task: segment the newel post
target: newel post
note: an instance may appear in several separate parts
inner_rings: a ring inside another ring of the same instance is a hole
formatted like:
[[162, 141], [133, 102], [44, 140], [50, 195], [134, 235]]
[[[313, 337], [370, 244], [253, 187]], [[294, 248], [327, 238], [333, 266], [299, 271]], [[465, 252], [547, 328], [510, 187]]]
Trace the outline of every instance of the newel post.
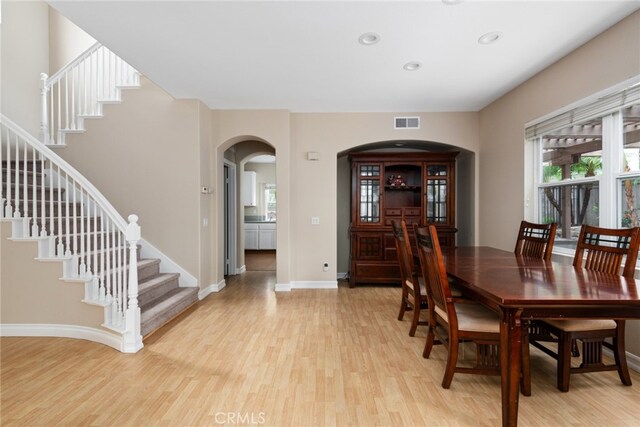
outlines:
[[48, 89], [46, 83], [49, 76], [45, 73], [41, 73], [40, 76], [41, 102], [41, 139], [45, 145], [50, 143], [49, 138], [50, 133], [49, 130], [48, 117], [49, 115], [47, 109], [48, 105], [47, 101], [47, 97]]
[[129, 269], [128, 292], [128, 302], [125, 319], [125, 324], [124, 345], [123, 352], [128, 353], [134, 353], [140, 350], [143, 346], [141, 332], [141, 319], [140, 308], [138, 305], [138, 285], [137, 262], [137, 245], [141, 236], [140, 227], [137, 223], [138, 219], [137, 215], [130, 215], [128, 218], [129, 223], [126, 229], [126, 238], [129, 248]]

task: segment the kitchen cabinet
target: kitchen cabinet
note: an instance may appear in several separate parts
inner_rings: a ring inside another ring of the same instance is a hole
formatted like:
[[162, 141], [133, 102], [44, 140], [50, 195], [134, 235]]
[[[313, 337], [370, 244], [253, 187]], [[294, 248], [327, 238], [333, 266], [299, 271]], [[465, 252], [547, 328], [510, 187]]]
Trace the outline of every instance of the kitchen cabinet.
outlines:
[[245, 223], [245, 250], [276, 250], [276, 223]]
[[241, 197], [243, 206], [247, 206], [254, 207], [257, 205], [256, 188], [256, 171], [243, 171], [242, 180]]

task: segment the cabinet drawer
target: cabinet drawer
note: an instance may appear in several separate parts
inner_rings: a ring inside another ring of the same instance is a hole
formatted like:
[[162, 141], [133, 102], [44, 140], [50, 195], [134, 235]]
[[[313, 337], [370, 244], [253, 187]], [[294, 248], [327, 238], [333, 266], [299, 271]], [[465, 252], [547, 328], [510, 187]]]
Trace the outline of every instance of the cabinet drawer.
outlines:
[[419, 216], [405, 216], [404, 219], [408, 228], [412, 228], [412, 226], [415, 222], [415, 224], [420, 224], [421, 220], [421, 217]]
[[387, 216], [386, 215], [384, 224], [387, 226], [391, 226], [392, 225], [392, 221], [395, 220], [396, 222], [400, 222], [402, 219], [402, 217], [400, 216]]
[[276, 228], [276, 224], [274, 223], [263, 223], [259, 224], [259, 229], [262, 230], [275, 230]]
[[402, 214], [402, 212], [400, 208], [388, 208], [390, 209], [385, 209], [385, 215], [388, 216], [401, 216]]
[[256, 223], [245, 223], [245, 230], [258, 230], [259, 225]]
[[421, 209], [416, 207], [411, 207], [413, 208], [404, 208], [404, 216], [417, 216], [419, 217], [421, 213]]

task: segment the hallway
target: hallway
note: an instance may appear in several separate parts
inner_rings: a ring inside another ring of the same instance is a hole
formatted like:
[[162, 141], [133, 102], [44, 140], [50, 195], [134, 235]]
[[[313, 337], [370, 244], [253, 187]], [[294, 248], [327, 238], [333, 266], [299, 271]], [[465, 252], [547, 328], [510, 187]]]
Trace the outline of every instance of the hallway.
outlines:
[[[337, 290], [298, 290], [288, 293], [274, 293], [275, 275], [270, 272], [249, 272], [229, 278], [226, 289], [210, 296], [145, 341], [145, 348], [136, 355], [122, 354], [99, 344], [78, 340], [51, 338], [1, 338], [2, 425], [152, 425], [187, 426], [249, 424], [271, 425], [427, 425], [498, 426], [500, 418], [500, 387], [498, 378], [457, 374], [449, 391], [440, 388], [446, 350], [436, 346], [430, 360], [421, 359], [425, 328], [419, 328], [415, 338], [408, 337], [409, 321], [396, 321], [401, 288], [381, 287], [348, 288], [343, 282]], [[632, 371], [634, 387], [622, 387], [615, 372], [574, 376], [570, 394], [555, 390], [555, 371], [551, 359], [533, 350], [533, 397], [521, 397], [520, 416], [521, 426], [576, 425], [631, 425], [638, 422], [640, 375]]]

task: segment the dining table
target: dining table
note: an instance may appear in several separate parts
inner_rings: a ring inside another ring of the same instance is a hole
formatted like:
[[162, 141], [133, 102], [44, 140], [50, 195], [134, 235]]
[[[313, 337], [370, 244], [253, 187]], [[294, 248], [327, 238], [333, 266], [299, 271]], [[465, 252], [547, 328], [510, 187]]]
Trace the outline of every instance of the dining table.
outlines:
[[489, 247], [456, 247], [442, 249], [447, 274], [456, 281], [458, 288], [466, 295], [498, 313], [500, 317], [500, 360], [503, 426], [516, 426], [518, 421], [518, 411], [520, 387], [522, 333], [529, 320], [549, 318], [640, 319], [640, 283], [632, 278], [573, 267], [571, 264], [517, 256], [512, 252]]

